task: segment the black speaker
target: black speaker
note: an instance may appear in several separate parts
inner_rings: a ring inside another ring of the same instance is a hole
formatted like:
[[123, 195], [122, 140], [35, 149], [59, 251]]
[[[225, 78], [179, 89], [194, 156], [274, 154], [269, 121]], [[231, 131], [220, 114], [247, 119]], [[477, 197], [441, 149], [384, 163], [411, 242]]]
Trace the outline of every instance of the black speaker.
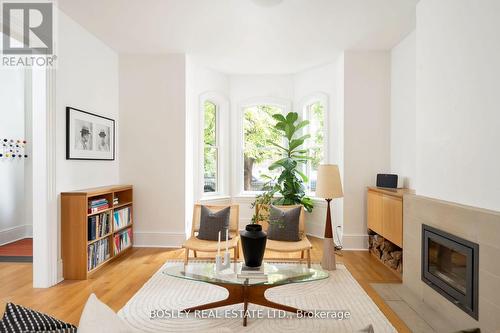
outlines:
[[378, 187], [393, 188], [397, 188], [398, 182], [398, 175], [394, 174], [377, 174], [377, 179], [376, 186]]

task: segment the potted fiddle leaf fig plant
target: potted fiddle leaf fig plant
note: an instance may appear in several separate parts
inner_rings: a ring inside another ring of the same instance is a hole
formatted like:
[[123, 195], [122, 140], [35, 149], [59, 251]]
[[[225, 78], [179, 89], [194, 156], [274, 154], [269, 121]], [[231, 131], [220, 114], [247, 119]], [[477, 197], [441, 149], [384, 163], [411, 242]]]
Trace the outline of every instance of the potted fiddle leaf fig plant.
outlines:
[[300, 170], [300, 166], [305, 164], [311, 159], [308, 155], [308, 149], [302, 148], [306, 139], [310, 138], [309, 134], [299, 136], [303, 128], [309, 124], [309, 120], [304, 120], [300, 121], [296, 112], [290, 112], [285, 116], [281, 114], [276, 114], [272, 117], [277, 120], [275, 127], [280, 131], [286, 143], [283, 145], [268, 140], [269, 144], [273, 145], [281, 152], [283, 157], [269, 166], [269, 171], [278, 170], [282, 171], [276, 181], [276, 192], [282, 195], [272, 203], [279, 205], [292, 205], [301, 204], [307, 212], [311, 212], [313, 208], [313, 203], [312, 199], [306, 196], [304, 183], [308, 181], [308, 177]]
[[[259, 267], [262, 263], [267, 240], [267, 236], [259, 222], [266, 220], [270, 223], [269, 218], [269, 207], [271, 204], [282, 205], [292, 205], [301, 204], [310, 213], [313, 208], [313, 203], [312, 199], [306, 196], [304, 183], [308, 181], [308, 177], [300, 170], [300, 166], [306, 164], [309, 159], [308, 150], [301, 147], [310, 136], [309, 134], [298, 136], [302, 129], [310, 123], [306, 120], [300, 121], [296, 112], [290, 112], [285, 116], [281, 114], [274, 114], [273, 117], [277, 122], [275, 127], [281, 134], [284, 143], [283, 145], [272, 141], [268, 141], [269, 144], [275, 146], [279, 151], [282, 158], [276, 161], [269, 166], [269, 171], [279, 170], [282, 172], [275, 178], [267, 177], [268, 181], [264, 186], [264, 192], [256, 196], [255, 200], [252, 204], [252, 208], [255, 208], [255, 212], [252, 218], [252, 224], [247, 225], [245, 230], [241, 234], [241, 239], [244, 257], [246, 266], [253, 267]], [[281, 195], [275, 198], [276, 193]]]

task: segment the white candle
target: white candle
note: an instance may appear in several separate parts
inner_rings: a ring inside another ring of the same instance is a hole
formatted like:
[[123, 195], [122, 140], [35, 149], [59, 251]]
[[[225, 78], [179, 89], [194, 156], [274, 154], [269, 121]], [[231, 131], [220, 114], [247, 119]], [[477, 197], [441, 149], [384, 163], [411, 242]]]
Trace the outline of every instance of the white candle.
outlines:
[[221, 237], [221, 233], [219, 230], [218, 235], [218, 244], [217, 255], [220, 256], [220, 247]]
[[226, 244], [225, 242], [226, 248], [226, 252], [228, 252], [228, 229], [226, 229]]

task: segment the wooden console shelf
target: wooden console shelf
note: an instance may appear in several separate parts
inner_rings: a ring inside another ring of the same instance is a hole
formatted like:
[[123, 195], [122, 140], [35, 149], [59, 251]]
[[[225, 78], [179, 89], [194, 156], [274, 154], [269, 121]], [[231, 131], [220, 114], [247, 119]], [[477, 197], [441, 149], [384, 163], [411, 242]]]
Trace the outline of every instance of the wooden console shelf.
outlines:
[[374, 187], [368, 187], [367, 194], [367, 220], [368, 228], [387, 239], [403, 249], [403, 195], [413, 193], [413, 191], [409, 189], [390, 189]]
[[[129, 185], [119, 185], [115, 186], [108, 186], [61, 193], [61, 226], [63, 273], [65, 279], [83, 280], [112, 260], [132, 248], [133, 214], [133, 187]], [[100, 201], [103, 206], [96, 212], [90, 211], [91, 202]], [[102, 226], [102, 235], [96, 235], [97, 225]], [[95, 219], [107, 219], [106, 223], [96, 223]], [[108, 229], [104, 228], [109, 223]]]

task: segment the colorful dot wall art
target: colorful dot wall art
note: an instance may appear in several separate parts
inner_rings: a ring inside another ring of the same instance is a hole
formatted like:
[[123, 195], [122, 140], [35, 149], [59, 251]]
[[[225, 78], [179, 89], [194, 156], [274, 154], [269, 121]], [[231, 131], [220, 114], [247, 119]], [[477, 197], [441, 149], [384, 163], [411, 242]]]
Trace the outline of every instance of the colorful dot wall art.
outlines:
[[0, 142], [0, 160], [7, 160], [5, 159], [11, 160], [15, 159], [20, 160], [28, 158], [28, 156], [25, 151], [27, 143], [26, 139], [16, 139], [2, 138]]

